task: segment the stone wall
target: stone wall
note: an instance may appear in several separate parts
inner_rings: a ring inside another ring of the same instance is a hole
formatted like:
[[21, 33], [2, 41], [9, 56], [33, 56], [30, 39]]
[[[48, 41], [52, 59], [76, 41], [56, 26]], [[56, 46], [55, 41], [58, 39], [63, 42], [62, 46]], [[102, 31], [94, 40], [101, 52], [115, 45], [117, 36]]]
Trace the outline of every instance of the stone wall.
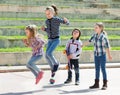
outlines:
[[[0, 53], [0, 65], [25, 65], [28, 61], [31, 56], [31, 53], [29, 52], [26, 52], [22, 53]], [[83, 52], [80, 57], [80, 63], [93, 63], [94, 61], [93, 51], [83, 51]], [[61, 52], [55, 52], [55, 55], [59, 62], [62, 63], [67, 63], [67, 60], [65, 55]], [[110, 62], [117, 62], [115, 63], [120, 62], [120, 51], [111, 51], [112, 57], [113, 55], [113, 60], [111, 61], [107, 61]], [[43, 64], [41, 65], [46, 64], [47, 64], [45, 57], [43, 57], [38, 63], [39, 64]]]

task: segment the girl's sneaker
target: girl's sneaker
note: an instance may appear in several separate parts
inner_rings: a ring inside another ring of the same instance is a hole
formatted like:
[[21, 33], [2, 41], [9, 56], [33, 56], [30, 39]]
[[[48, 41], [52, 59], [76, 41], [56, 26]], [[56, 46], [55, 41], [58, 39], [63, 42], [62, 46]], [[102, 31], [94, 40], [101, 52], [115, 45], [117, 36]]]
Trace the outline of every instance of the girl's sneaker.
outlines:
[[77, 81], [76, 80], [75, 85], [79, 85], [79, 81]]
[[36, 83], [34, 84], [38, 84], [41, 79], [42, 79], [44, 72], [42, 71], [40, 71], [36, 79]]
[[64, 83], [64, 84], [68, 84], [72, 82], [72, 80], [71, 79], [67, 79]]
[[55, 83], [55, 79], [52, 77], [50, 80], [50, 84], [54, 84]]

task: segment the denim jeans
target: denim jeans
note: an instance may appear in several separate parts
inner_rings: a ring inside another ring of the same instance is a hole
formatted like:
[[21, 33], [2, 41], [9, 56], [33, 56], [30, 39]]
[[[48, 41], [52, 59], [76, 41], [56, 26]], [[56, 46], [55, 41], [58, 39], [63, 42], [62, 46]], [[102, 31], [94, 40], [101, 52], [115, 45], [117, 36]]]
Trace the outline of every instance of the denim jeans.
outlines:
[[96, 74], [95, 72], [96, 78], [97, 79], [99, 79], [100, 75], [100, 67], [102, 72], [103, 78], [103, 80], [107, 80], [106, 67], [106, 54], [105, 54], [101, 56], [95, 56], [94, 61], [95, 59], [95, 68]]
[[37, 76], [40, 71], [40, 70], [35, 64], [35, 62], [41, 59], [42, 55], [37, 55], [39, 56], [32, 56], [26, 66], [27, 66], [27, 68], [31, 70], [31, 71], [34, 75], [36, 78]]
[[53, 52], [59, 44], [60, 43], [60, 39], [58, 38], [54, 39], [50, 39], [49, 38], [47, 47], [46, 52], [46, 57], [47, 61], [49, 64], [51, 68], [52, 71], [54, 67], [54, 65], [59, 65], [58, 61], [56, 59], [53, 55]]

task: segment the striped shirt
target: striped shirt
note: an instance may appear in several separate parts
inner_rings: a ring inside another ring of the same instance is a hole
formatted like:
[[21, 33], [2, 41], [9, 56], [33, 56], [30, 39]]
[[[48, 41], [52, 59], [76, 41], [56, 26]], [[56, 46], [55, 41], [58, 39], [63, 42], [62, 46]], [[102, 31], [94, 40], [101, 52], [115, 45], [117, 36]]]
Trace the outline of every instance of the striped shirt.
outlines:
[[89, 42], [93, 42], [94, 44], [94, 52], [95, 56], [101, 56], [105, 54], [106, 54], [106, 48], [110, 48], [110, 45], [108, 40], [105, 34], [103, 33], [99, 34], [101, 35], [95, 34], [90, 38]]
[[67, 42], [66, 47], [67, 55], [68, 55], [72, 54], [73, 58], [71, 59], [79, 59], [79, 57], [82, 51], [82, 47], [81, 49], [82, 44], [81, 40], [75, 40], [71, 39]]
[[50, 19], [48, 19], [46, 20], [46, 24], [47, 28], [45, 28], [46, 33], [47, 31], [48, 39], [52, 39], [59, 38], [60, 34], [59, 32], [60, 30], [60, 24], [62, 23], [68, 25], [69, 23], [70, 22], [65, 22], [64, 19], [62, 19], [58, 17], [54, 17]]
[[[31, 44], [30, 42], [30, 46], [32, 49], [32, 55], [35, 56], [39, 55], [43, 55], [43, 49], [44, 41], [37, 37], [33, 38], [30, 39]], [[35, 50], [35, 49], [37, 46], [38, 48]]]

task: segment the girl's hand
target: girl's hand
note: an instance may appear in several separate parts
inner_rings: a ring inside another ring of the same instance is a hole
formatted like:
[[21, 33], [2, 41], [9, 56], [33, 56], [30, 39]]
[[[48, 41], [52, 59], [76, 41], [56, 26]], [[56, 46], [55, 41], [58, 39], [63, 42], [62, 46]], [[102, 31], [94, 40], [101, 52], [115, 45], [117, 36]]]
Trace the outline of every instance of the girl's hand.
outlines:
[[65, 23], [69, 22], [68, 21], [68, 19], [67, 18], [63, 18]]
[[22, 40], [25, 45], [25, 46], [29, 46], [28, 41], [27, 43], [27, 39], [22, 39]]
[[43, 25], [41, 28], [42, 31], [45, 31], [45, 27]]
[[110, 55], [108, 55], [108, 59], [111, 60], [112, 60], [112, 56]]
[[66, 54], [66, 50], [65, 51], [64, 49], [63, 54]]
[[67, 57], [69, 60], [73, 58], [73, 55], [71, 54], [68, 56]]
[[32, 50], [36, 53], [38, 50], [37, 46], [36, 48], [35, 48]]
[[22, 39], [23, 43], [27, 43], [27, 39]]

